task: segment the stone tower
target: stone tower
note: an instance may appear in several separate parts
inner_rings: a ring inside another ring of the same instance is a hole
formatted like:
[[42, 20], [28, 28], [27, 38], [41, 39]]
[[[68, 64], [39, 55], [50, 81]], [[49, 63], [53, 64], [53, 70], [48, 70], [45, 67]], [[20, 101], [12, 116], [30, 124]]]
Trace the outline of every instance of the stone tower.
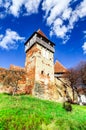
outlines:
[[25, 46], [26, 57], [25, 68], [28, 75], [27, 78], [28, 76], [28, 81], [29, 87], [31, 90], [31, 94], [36, 96], [40, 96], [44, 98], [45, 97], [46, 99], [46, 96], [44, 95], [48, 95], [45, 93], [49, 93], [49, 86], [54, 83], [54, 46], [55, 44], [48, 39], [43, 32], [39, 29], [38, 31], [33, 33], [30, 38], [26, 41]]

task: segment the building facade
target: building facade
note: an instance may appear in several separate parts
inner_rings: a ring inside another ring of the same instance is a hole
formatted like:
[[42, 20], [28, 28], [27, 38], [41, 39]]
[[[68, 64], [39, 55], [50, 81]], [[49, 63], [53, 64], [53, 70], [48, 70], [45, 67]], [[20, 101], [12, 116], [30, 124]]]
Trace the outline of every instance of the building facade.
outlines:
[[[66, 84], [69, 83], [63, 77], [64, 73], [68, 70], [58, 61], [54, 64], [54, 54], [55, 50], [54, 48], [55, 44], [47, 38], [45, 34], [40, 30], [37, 30], [39, 31], [33, 33], [30, 37], [25, 43], [25, 50], [26, 56], [25, 63], [25, 67], [23, 68], [13, 65], [12, 64], [8, 70], [4, 69], [1, 68], [0, 73], [1, 76], [0, 77], [3, 77], [3, 73], [5, 76], [6, 71], [10, 70], [17, 71], [23, 71], [24, 73], [22, 76], [21, 80], [18, 81], [18, 87], [19, 89], [15, 92], [18, 94], [24, 93], [25, 94], [30, 94], [39, 98], [50, 100], [59, 101], [57, 102], [62, 102], [69, 97], [72, 99], [72, 90], [70, 86]], [[12, 86], [7, 87], [7, 86], [4, 87], [3, 81], [4, 83], [4, 79], [0, 78], [0, 92], [5, 92], [9, 93], [14, 90], [13, 89]]]
[[25, 44], [26, 60], [25, 65], [25, 69], [28, 75], [27, 77], [29, 82], [30, 82], [30, 86], [33, 86], [32, 91], [32, 95], [38, 95], [40, 94], [41, 96], [45, 95], [46, 91], [50, 90], [48, 89], [49, 86], [54, 84], [54, 50], [55, 52], [54, 48], [55, 44], [49, 40], [48, 39], [45, 35], [41, 30], [37, 30], [39, 31], [33, 33], [31, 37], [27, 40]]

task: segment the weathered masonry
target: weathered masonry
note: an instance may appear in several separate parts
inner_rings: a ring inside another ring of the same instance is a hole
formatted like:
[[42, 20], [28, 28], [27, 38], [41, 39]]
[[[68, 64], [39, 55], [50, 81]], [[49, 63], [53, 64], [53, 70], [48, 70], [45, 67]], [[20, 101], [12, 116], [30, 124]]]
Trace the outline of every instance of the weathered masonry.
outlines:
[[39, 31], [33, 33], [31, 37], [26, 41], [25, 46], [26, 58], [25, 67], [26, 71], [28, 74], [28, 78], [30, 82], [30, 86], [33, 86], [32, 91], [32, 95], [39, 95], [44, 96], [45, 92], [46, 94], [49, 89], [49, 86], [54, 84], [54, 50], [55, 52], [54, 47], [55, 44], [49, 40], [48, 39], [43, 33], [41, 30], [37, 30]]
[[[57, 60], [55, 64], [54, 63], [54, 52], [55, 52], [54, 48], [55, 44], [46, 37], [44, 33], [40, 30], [36, 31], [38, 32], [34, 32], [26, 42], [25, 45], [25, 50], [26, 56], [25, 67], [23, 68], [13, 65], [12, 64], [8, 70], [7, 70], [3, 68], [0, 68], [1, 76], [2, 78], [4, 73], [5, 76], [6, 71], [10, 72], [10, 70], [15, 71], [23, 71], [24, 73], [22, 76], [21, 80], [18, 81], [18, 90], [15, 92], [18, 94], [22, 94], [22, 93], [26, 94], [30, 94], [37, 97], [44, 99], [58, 101], [58, 102], [62, 102], [66, 99], [70, 97], [72, 100], [72, 90], [67, 79], [65, 79], [63, 75], [68, 71], [61, 63]], [[0, 93], [7, 92], [5, 93], [9, 93], [13, 92], [13, 87], [11, 86], [8, 87], [3, 84], [4, 83], [4, 79], [0, 78]]]

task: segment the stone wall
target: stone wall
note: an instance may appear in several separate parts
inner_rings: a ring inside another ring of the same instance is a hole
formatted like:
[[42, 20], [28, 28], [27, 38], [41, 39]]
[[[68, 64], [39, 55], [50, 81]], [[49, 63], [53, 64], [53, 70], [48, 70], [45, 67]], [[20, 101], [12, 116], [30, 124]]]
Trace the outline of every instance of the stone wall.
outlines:
[[[39, 84], [40, 84], [44, 90], [45, 91], [46, 91], [46, 87], [47, 89], [49, 83], [54, 82], [54, 70], [53, 57], [53, 53], [47, 50], [44, 50], [46, 49], [38, 44], [36, 44], [26, 52], [26, 56], [25, 69], [27, 73], [27, 82], [29, 79], [31, 83], [30, 85], [32, 88], [32, 95], [33, 95], [37, 96], [38, 94], [36, 93], [39, 93], [34, 91], [38, 89], [36, 87], [38, 83]], [[47, 51], [48, 55], [46, 58], [46, 55], [43, 53]]]
[[[41, 81], [46, 83], [44, 84], [47, 84], [51, 82], [54, 82], [54, 64], [53, 57], [53, 53], [48, 50], [47, 50], [39, 45], [37, 43], [37, 47], [40, 51], [39, 50], [36, 54], [36, 72], [35, 77], [36, 81]], [[45, 81], [42, 81], [43, 80]]]
[[[22, 93], [26, 94], [30, 94], [36, 96], [36, 97], [44, 99], [51, 100], [59, 102], [64, 102], [62, 101], [67, 100], [68, 95], [72, 100], [72, 90], [70, 86], [68, 86], [68, 81], [62, 78], [58, 79], [59, 78], [54, 78], [54, 83], [48, 82], [48, 84], [45, 84], [44, 80], [45, 82], [45, 78], [46, 79], [49, 81], [50, 80], [46, 78], [48, 78], [50, 78], [45, 76], [46, 75], [40, 75], [41, 80], [40, 81], [36, 81], [33, 79], [31, 78], [34, 76], [30, 77], [31, 75], [31, 73], [24, 73], [26, 74], [22, 75], [22, 79], [18, 81], [18, 89], [16, 93], [18, 94], [22, 94]], [[10, 71], [9, 70], [2, 68], [0, 68], [0, 94], [2, 91], [2, 93], [4, 92], [9, 93], [13, 91], [13, 89], [10, 85], [9, 87], [7, 86], [3, 86], [3, 81], [4, 77], [2, 76], [6, 75], [6, 71]], [[36, 72], [34, 71], [36, 70], [32, 70], [33, 71], [32, 73]], [[18, 70], [19, 69], [15, 70], [18, 71]], [[11, 68], [12, 70], [12, 67]]]
[[[18, 68], [18, 67], [12, 65], [10, 69], [0, 68], [0, 93], [11, 93], [13, 91], [13, 87], [10, 85], [6, 85], [4, 84], [6, 79], [6, 78], [10, 76], [11, 77], [7, 79], [10, 80], [14, 82], [13, 77], [14, 79], [14, 75], [11, 73], [15, 72], [17, 73], [21, 72], [19, 73], [23, 72], [21, 75], [20, 81], [19, 79], [18, 81], [18, 91], [15, 93], [25, 93], [24, 89], [25, 91], [26, 81], [26, 76], [27, 76], [23, 68], [21, 70], [21, 67]], [[12, 74], [12, 78], [11, 76]], [[16, 83], [16, 80], [15, 81]]]
[[33, 90], [34, 90], [33, 96], [34, 94], [36, 97], [44, 99], [51, 100], [58, 102], [63, 102], [69, 100], [67, 99], [72, 100], [73, 98], [72, 93], [72, 89], [71, 88], [68, 84], [67, 80], [66, 80], [62, 78], [60, 80], [56, 78], [53, 80], [55, 80], [54, 84], [50, 84], [46, 85], [42, 83], [38, 82], [35, 82], [35, 85]]
[[59, 96], [57, 97], [56, 97], [59, 102], [63, 102], [69, 99], [70, 100], [74, 99], [73, 98], [72, 88], [71, 87], [67, 79], [63, 78], [55, 78], [55, 86], [56, 90], [55, 88], [56, 94], [57, 95]]

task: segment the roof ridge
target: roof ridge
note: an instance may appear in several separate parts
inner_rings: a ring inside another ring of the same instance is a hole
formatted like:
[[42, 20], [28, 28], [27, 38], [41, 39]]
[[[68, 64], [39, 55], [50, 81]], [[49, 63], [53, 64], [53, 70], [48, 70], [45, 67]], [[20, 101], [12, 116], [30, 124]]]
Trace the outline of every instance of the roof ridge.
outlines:
[[43, 33], [41, 29], [39, 28], [37, 31], [37, 33], [46, 38], [48, 37]]
[[67, 70], [67, 68], [63, 66], [60, 62], [56, 60], [56, 61], [54, 65], [54, 69], [55, 73], [64, 72], [68, 71]]
[[66, 69], [66, 68], [62, 63], [57, 60], [56, 60], [55, 64], [58, 62], [60, 65]]

